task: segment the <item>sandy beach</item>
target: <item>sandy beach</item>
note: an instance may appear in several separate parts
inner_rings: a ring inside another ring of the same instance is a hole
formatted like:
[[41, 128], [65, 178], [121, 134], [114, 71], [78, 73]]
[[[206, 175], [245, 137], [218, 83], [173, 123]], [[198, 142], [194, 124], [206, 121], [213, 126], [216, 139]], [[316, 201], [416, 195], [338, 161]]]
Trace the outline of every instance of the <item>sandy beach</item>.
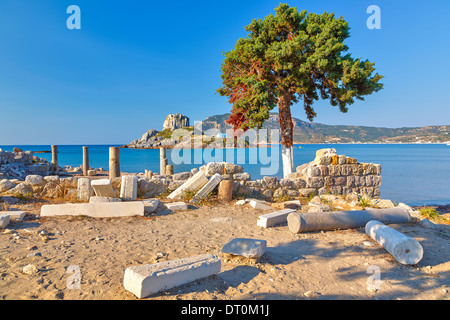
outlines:
[[[184, 211], [169, 212], [163, 208], [163, 199], [155, 215], [148, 217], [106, 218], [72, 217], [38, 217], [42, 203], [31, 201], [11, 205], [11, 210], [19, 209], [27, 212], [24, 221], [11, 222], [6, 229], [0, 231], [0, 300], [59, 300], [137, 300], [135, 296], [123, 287], [124, 270], [130, 266], [154, 263], [208, 253], [218, 256], [222, 262], [221, 273], [147, 297], [148, 300], [191, 300], [280, 299], [287, 300], [310, 299], [390, 299], [448, 299], [450, 283], [450, 225], [440, 223], [440, 230], [427, 229], [415, 223], [390, 226], [419, 241], [424, 249], [424, 257], [416, 266], [403, 266], [360, 229], [295, 234], [290, 233], [286, 224], [266, 229], [255, 226], [257, 217], [265, 212], [246, 206], [235, 206], [233, 202], [196, 206]], [[268, 240], [265, 254], [260, 259], [252, 259], [221, 253], [221, 247], [234, 238], [251, 238]], [[371, 266], [379, 267], [382, 283], [378, 289], [368, 288]], [[67, 270], [76, 270], [81, 277], [79, 290], [70, 286], [70, 278], [74, 274]], [[29, 274], [23, 273], [23, 267], [33, 265], [37, 268]], [[448, 217], [450, 211], [447, 205], [441, 213]]]

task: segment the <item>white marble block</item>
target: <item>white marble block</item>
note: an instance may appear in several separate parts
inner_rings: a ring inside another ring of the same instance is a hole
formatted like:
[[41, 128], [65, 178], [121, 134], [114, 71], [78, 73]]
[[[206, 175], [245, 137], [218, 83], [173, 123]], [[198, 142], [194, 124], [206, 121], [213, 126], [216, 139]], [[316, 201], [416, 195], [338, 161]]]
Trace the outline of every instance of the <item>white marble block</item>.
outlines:
[[112, 187], [112, 185], [110, 179], [100, 179], [96, 180], [91, 180], [91, 185], [94, 191], [96, 196], [103, 197], [110, 197], [114, 198], [115, 197], [115, 193]]
[[143, 298], [155, 293], [195, 281], [199, 279], [219, 273], [221, 269], [221, 262], [219, 258], [213, 255], [205, 254], [181, 259], [168, 261], [152, 264], [133, 266], [126, 269], [123, 282], [125, 289], [131, 292], [139, 298]]
[[137, 196], [137, 187], [138, 177], [134, 175], [124, 175], [123, 177], [122, 175], [122, 180], [120, 192], [120, 198], [131, 201], [136, 200]]

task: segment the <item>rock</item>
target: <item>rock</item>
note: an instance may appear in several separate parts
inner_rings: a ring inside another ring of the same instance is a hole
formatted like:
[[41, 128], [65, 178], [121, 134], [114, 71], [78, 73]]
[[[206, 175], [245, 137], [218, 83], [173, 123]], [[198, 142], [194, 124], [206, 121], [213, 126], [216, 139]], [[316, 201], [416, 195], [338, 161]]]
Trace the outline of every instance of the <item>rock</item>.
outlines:
[[25, 183], [26, 183], [32, 186], [38, 186], [45, 185], [46, 181], [42, 176], [38, 175], [27, 175], [25, 179]]
[[23, 195], [25, 196], [33, 193], [33, 190], [31, 185], [24, 183], [20, 183], [20, 184], [9, 190], [8, 189], [8, 194], [12, 194], [13, 195], [18, 194]]
[[256, 209], [265, 210], [273, 210], [274, 208], [269, 205], [266, 204], [261, 201], [257, 200], [252, 200], [249, 202], [252, 207]]
[[48, 182], [44, 187], [41, 193], [42, 198], [43, 197], [50, 198], [58, 198], [63, 197], [64, 193], [63, 188], [56, 182]]
[[173, 173], [172, 178], [174, 181], [181, 180], [186, 180], [190, 178], [193, 174], [190, 172], [184, 172], [180, 173], [174, 174]]
[[15, 187], [15, 184], [10, 181], [6, 179], [4, 179], [0, 181], [0, 193], [2, 193], [7, 191]]
[[159, 200], [157, 199], [146, 199], [142, 201], [144, 204], [144, 210], [146, 214], [149, 214], [154, 212], [157, 208], [159, 204]]
[[30, 265], [26, 265], [22, 270], [22, 273], [29, 275], [31, 275], [35, 274], [39, 272], [38, 268], [34, 265], [32, 264], [28, 264]]
[[277, 177], [264, 176], [263, 179], [263, 187], [271, 189], [276, 189], [279, 187], [279, 183], [278, 182]]
[[225, 170], [225, 167], [224, 162], [210, 162], [201, 167], [200, 166], [200, 171], [203, 171], [206, 176], [209, 177], [213, 176], [215, 174], [220, 174], [220, 175], [225, 173], [224, 168]]
[[247, 204], [247, 201], [245, 200], [239, 200], [237, 201], [236, 201], [235, 205], [243, 205]]
[[18, 153], [23, 152], [23, 150], [19, 148], [15, 147], [14, 146], [13, 151], [14, 153]]
[[178, 113], [176, 114], [168, 114], [163, 124], [163, 130], [170, 130], [172, 131], [181, 128], [187, 127], [190, 125], [189, 121], [190, 121], [188, 117]]
[[331, 211], [331, 207], [327, 205], [321, 204], [317, 205], [310, 205], [309, 210], [308, 208], [308, 213], [314, 213], [329, 212]]
[[424, 220], [420, 220], [418, 224], [423, 227], [426, 228], [436, 230], [440, 230], [440, 226], [427, 219], [422, 219]]
[[391, 200], [387, 199], [373, 199], [370, 201], [370, 205], [374, 207], [382, 209], [387, 208], [394, 208], [395, 206]]
[[241, 238], [235, 238], [223, 246], [221, 250], [224, 253], [243, 256], [249, 258], [257, 258], [261, 257], [264, 253], [266, 248], [267, 243], [266, 240], [262, 240]]

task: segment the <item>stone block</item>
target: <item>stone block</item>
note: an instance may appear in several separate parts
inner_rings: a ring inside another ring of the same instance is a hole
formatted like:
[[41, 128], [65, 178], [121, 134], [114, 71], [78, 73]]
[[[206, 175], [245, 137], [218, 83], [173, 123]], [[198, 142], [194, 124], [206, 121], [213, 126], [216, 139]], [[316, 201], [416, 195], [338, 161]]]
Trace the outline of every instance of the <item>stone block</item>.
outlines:
[[219, 273], [221, 269], [221, 262], [219, 258], [213, 255], [208, 254], [151, 264], [128, 267], [125, 271], [123, 283], [125, 288], [139, 298], [143, 298], [161, 291], [166, 290], [185, 284]]
[[267, 204], [261, 201], [257, 200], [251, 200], [249, 203], [253, 208], [261, 210], [273, 210], [274, 208]]
[[263, 179], [262, 184], [264, 188], [275, 189], [276, 189], [279, 187], [279, 183], [278, 182], [277, 177], [264, 176]]
[[334, 166], [329, 166], [328, 168], [328, 172], [330, 176], [340, 176], [341, 174], [341, 166], [339, 165], [332, 165]]
[[105, 197], [114, 197], [116, 196], [112, 186], [111, 181], [110, 179], [100, 179], [96, 180], [92, 180], [91, 182], [91, 186], [94, 191], [96, 196]]
[[309, 187], [312, 188], [320, 188], [324, 186], [324, 178], [322, 177], [312, 177], [307, 180], [307, 182]]
[[9, 214], [4, 214], [6, 215], [0, 215], [0, 228], [5, 228], [10, 222], [10, 218], [11, 218]]
[[136, 200], [138, 187], [137, 185], [138, 181], [138, 177], [134, 175], [124, 175], [123, 177], [122, 175], [122, 180], [120, 192], [120, 198], [131, 201]]
[[46, 182], [42, 176], [40, 175], [27, 175], [25, 179], [25, 183], [34, 186], [41, 186], [45, 184]]
[[0, 216], [8, 215], [10, 216], [10, 220], [22, 221], [24, 218], [26, 214], [26, 212], [24, 211], [0, 211]]
[[95, 196], [91, 196], [89, 200], [89, 203], [93, 203], [110, 202], [120, 202], [123, 200], [119, 198], [105, 197]]
[[259, 258], [264, 254], [267, 244], [266, 240], [262, 240], [242, 238], [235, 238], [223, 246], [221, 250], [224, 253], [235, 255], [243, 256], [249, 258]]
[[283, 223], [287, 221], [287, 217], [291, 212], [295, 212], [297, 210], [293, 209], [284, 209], [278, 211], [259, 216], [257, 220], [257, 226], [265, 228], [267, 228]]
[[67, 204], [43, 205], [41, 208], [41, 216], [58, 216], [62, 215], [77, 216], [81, 215], [86, 216], [102, 218], [107, 217], [139, 216], [144, 216], [144, 203], [140, 201], [134, 201], [132, 202], [91, 203]]
[[188, 209], [188, 205], [184, 202], [174, 202], [170, 203], [165, 203], [165, 205], [168, 209], [173, 211], [182, 210], [186, 210]]

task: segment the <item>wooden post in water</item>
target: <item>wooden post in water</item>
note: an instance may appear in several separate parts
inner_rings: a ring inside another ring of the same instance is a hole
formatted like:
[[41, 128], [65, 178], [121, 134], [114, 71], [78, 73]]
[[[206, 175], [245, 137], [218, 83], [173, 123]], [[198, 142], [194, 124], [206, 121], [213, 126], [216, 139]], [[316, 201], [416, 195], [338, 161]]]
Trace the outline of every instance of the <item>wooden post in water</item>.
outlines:
[[120, 151], [119, 147], [110, 147], [109, 150], [109, 177], [110, 179], [114, 178], [119, 177], [121, 176], [120, 169]]
[[87, 146], [83, 146], [82, 148], [83, 150], [83, 174], [84, 176], [88, 176], [89, 164], [89, 157], [88, 148]]

